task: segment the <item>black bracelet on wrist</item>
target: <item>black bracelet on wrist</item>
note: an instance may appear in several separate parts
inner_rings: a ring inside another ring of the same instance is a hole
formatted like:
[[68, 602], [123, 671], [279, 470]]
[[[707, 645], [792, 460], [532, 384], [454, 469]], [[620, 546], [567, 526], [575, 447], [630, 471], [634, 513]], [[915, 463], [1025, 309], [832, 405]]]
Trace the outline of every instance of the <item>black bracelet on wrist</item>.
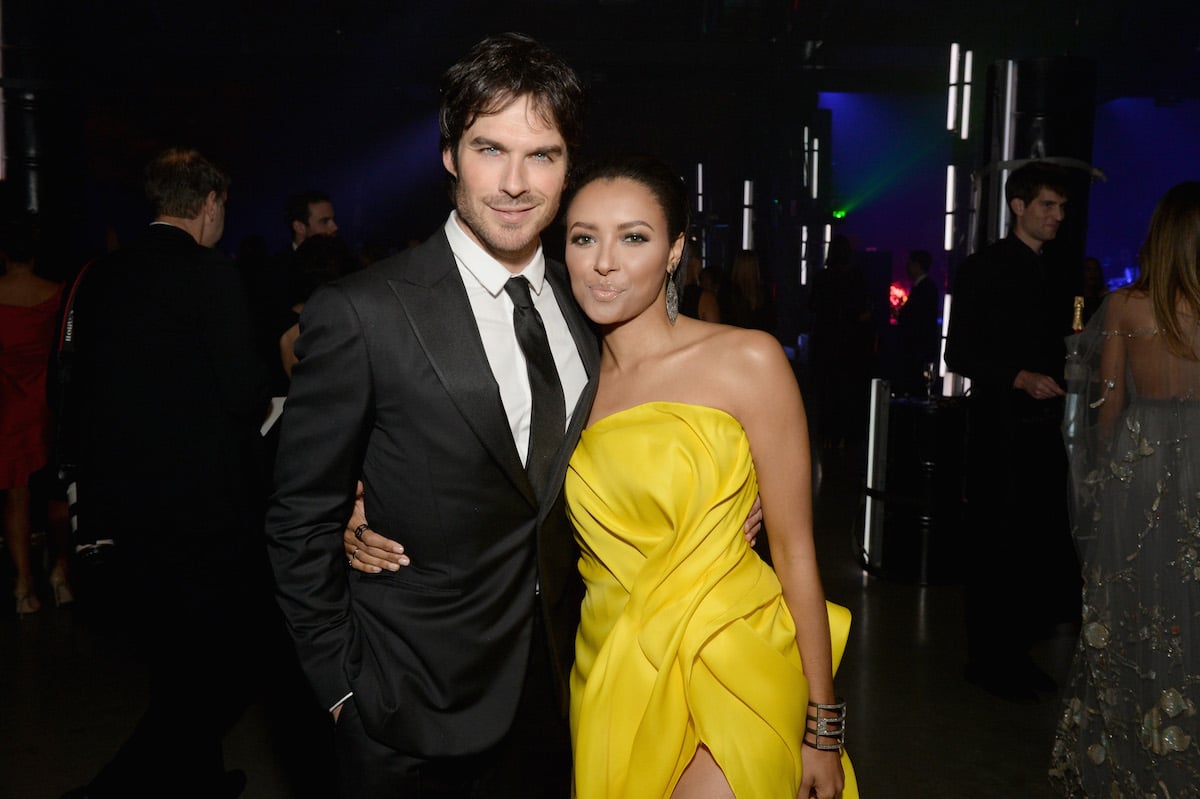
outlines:
[[[844, 746], [846, 711], [846, 701], [838, 696], [833, 704], [808, 703], [809, 710], [814, 712], [806, 716], [807, 725], [801, 742], [806, 746], [823, 751], [840, 751]], [[833, 715], [820, 715], [824, 712]]]

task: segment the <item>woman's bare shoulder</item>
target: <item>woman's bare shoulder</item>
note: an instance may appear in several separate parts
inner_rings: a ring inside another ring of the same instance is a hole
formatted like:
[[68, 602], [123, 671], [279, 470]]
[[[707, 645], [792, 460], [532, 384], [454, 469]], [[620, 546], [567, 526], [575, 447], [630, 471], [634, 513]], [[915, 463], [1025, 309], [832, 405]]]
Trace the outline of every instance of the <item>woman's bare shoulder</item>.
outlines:
[[702, 323], [703, 327], [690, 346], [690, 360], [696, 369], [702, 371], [708, 379], [726, 381], [740, 388], [748, 388], [747, 384], [775, 379], [784, 374], [792, 378], [791, 368], [781, 345], [773, 336], [765, 332], [718, 324]]
[[1113, 292], [1108, 298], [1106, 314], [1104, 320], [1104, 329], [1113, 331], [1130, 332], [1154, 326], [1154, 316], [1152, 302], [1147, 292], [1126, 287]]

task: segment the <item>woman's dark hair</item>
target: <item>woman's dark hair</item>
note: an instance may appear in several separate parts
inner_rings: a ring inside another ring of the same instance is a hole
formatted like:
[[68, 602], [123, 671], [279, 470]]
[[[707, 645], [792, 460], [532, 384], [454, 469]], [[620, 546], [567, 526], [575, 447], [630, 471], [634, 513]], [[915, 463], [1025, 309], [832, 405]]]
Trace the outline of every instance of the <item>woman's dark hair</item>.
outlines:
[[652, 156], [636, 154], [614, 156], [585, 165], [577, 174], [573, 182], [572, 193], [564, 207], [569, 207], [570, 201], [578, 191], [587, 185], [598, 180], [628, 179], [644, 186], [650, 191], [662, 210], [666, 219], [669, 237], [671, 242], [689, 229], [690, 211], [689, 195], [683, 179], [672, 169], [662, 161]]
[[449, 150], [455, 156], [461, 135], [479, 116], [498, 112], [520, 97], [529, 96], [534, 109], [546, 121], [555, 125], [567, 145], [568, 166], [581, 143], [584, 94], [581, 82], [575, 72], [557, 55], [527, 35], [516, 33], [505, 33], [486, 38], [473, 47], [462, 60], [450, 67], [443, 77], [441, 86], [440, 129], [440, 149]]

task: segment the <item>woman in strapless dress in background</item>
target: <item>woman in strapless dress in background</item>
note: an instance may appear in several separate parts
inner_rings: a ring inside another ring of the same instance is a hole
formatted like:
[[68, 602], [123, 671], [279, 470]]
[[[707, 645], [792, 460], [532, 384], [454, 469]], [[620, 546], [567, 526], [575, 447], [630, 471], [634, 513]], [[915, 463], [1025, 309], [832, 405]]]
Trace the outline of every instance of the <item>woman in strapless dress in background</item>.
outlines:
[[[586, 588], [570, 689], [576, 797], [832, 797], [856, 795], [852, 771], [840, 748], [833, 671], [845, 639], [848, 613], [825, 602], [813, 544], [809, 449], [805, 412], [794, 374], [778, 342], [766, 333], [706, 323], [675, 314], [675, 272], [683, 255], [688, 216], [687, 189], [670, 169], [654, 159], [627, 156], [585, 170], [566, 211], [566, 258], [575, 297], [602, 334], [602, 358], [598, 393], [566, 477], [566, 498], [581, 550], [580, 569]], [[758, 557], [742, 537], [742, 521], [759, 493], [775, 571]]]

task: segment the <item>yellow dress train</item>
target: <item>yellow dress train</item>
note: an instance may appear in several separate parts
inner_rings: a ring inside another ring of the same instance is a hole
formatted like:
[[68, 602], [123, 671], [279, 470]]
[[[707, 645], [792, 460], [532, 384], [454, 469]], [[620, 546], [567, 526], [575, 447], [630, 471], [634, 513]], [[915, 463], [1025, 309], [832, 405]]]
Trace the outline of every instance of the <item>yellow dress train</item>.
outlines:
[[[778, 578], [745, 542], [741, 527], [759, 490], [746, 434], [734, 416], [710, 407], [656, 401], [634, 407], [597, 421], [584, 431], [565, 479], [568, 508], [582, 552], [579, 567], [587, 588], [571, 680], [571, 729], [574, 752], [574, 792], [577, 799], [668, 798], [700, 743], [708, 747], [738, 797], [749, 799], [795, 798], [801, 777], [801, 751], [808, 697], [792, 618], [784, 604]], [[829, 604], [835, 670], [844, 649], [849, 626], [849, 611]], [[842, 755], [847, 778], [846, 799], [858, 796], [850, 760]]]

